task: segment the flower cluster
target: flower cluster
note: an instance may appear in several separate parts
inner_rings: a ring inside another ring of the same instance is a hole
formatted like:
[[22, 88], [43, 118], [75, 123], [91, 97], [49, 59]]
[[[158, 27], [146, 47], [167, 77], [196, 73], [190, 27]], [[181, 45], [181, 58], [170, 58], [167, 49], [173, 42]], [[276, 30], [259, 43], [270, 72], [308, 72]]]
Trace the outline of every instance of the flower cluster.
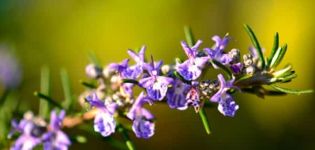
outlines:
[[39, 144], [43, 144], [43, 150], [66, 150], [71, 143], [68, 137], [61, 129], [62, 121], [65, 116], [65, 111], [61, 111], [58, 116], [57, 111], [52, 111], [50, 115], [50, 123], [48, 124], [44, 119], [40, 117], [36, 117], [30, 112], [26, 112], [23, 119], [19, 121], [13, 120], [11, 123], [13, 128], [8, 137], [12, 137], [13, 134], [17, 132], [21, 134], [12, 146], [10, 150], [27, 150], [32, 149], [39, 145]]
[[[188, 58], [184, 61], [178, 61], [173, 65], [163, 65], [163, 61], [154, 61], [152, 56], [150, 61], [146, 61], [145, 54], [146, 47], [144, 45], [138, 53], [132, 50], [128, 50], [128, 53], [135, 64], [129, 65], [130, 59], [126, 59], [119, 63], [113, 63], [103, 68], [92, 63], [86, 67], [86, 72], [89, 77], [98, 80], [99, 86], [95, 89], [90, 91], [85, 99], [93, 108], [98, 110], [94, 120], [94, 130], [104, 136], [108, 136], [115, 132], [117, 124], [117, 117], [123, 116], [132, 121], [132, 129], [137, 137], [142, 138], [150, 138], [154, 133], [154, 117], [147, 109], [143, 107], [145, 103], [152, 104], [165, 99], [170, 108], [184, 110], [191, 106], [198, 112], [205, 102], [212, 102], [217, 103], [219, 112], [226, 116], [233, 117], [240, 106], [235, 103], [230, 91], [238, 88], [234, 86], [235, 76], [226, 81], [225, 77], [221, 74], [218, 75], [218, 79], [211, 80], [202, 78], [203, 73], [212, 66], [216, 69], [220, 69], [216, 64], [224, 65], [230, 68], [235, 75], [239, 74], [244, 71], [244, 65], [240, 60], [240, 52], [236, 48], [227, 53], [224, 50], [230, 38], [226, 36], [221, 39], [219, 36], [214, 36], [213, 39], [215, 43], [213, 47], [200, 50], [201, 40], [198, 40], [195, 45], [189, 46], [185, 41], [181, 42], [181, 45]], [[136, 97], [134, 88], [140, 88], [140, 94]], [[218, 62], [216, 63], [211, 63], [214, 61]]]
[[[118, 63], [112, 63], [104, 67], [96, 63], [89, 64], [85, 69], [87, 76], [94, 81], [81, 83], [87, 87], [87, 91], [84, 92], [79, 99], [81, 106], [85, 108], [85, 103], [89, 105], [87, 112], [82, 113], [72, 108], [71, 94], [67, 84], [67, 78], [63, 79], [63, 85], [66, 97], [65, 103], [60, 104], [48, 96], [41, 93], [35, 93], [35, 95], [45, 100], [62, 111], [58, 114], [52, 110], [49, 124], [41, 117], [35, 117], [30, 113], [25, 113], [24, 118], [19, 122], [13, 120], [12, 125], [13, 129], [10, 133], [9, 138], [17, 131], [20, 135], [11, 147], [12, 150], [28, 150], [42, 144], [45, 150], [57, 149], [66, 150], [71, 143], [68, 136], [60, 129], [63, 127], [73, 127], [88, 122], [88, 120], [94, 119], [94, 131], [105, 137], [111, 136], [117, 131], [123, 134], [123, 136], [129, 149], [134, 149], [125, 131], [129, 129], [133, 131], [136, 137], [140, 138], [147, 139], [153, 136], [155, 132], [155, 116], [147, 109], [146, 104], [150, 105], [166, 102], [171, 109], [185, 110], [192, 107], [200, 116], [208, 134], [210, 131], [204, 109], [209, 104], [213, 104], [217, 106], [218, 112], [227, 117], [234, 117], [239, 107], [234, 100], [233, 95], [237, 92], [246, 92], [254, 94], [260, 97], [267, 95], [276, 95], [309, 93], [313, 90], [293, 90], [280, 87], [274, 84], [289, 82], [297, 76], [291, 65], [289, 65], [279, 70], [276, 68], [283, 58], [287, 49], [287, 45], [279, 46], [279, 36], [276, 34], [273, 48], [269, 57], [265, 56], [256, 37], [250, 27], [245, 26], [254, 46], [249, 48], [249, 52], [241, 57], [240, 50], [235, 48], [227, 51], [227, 46], [231, 38], [227, 34], [222, 38], [216, 35], [211, 38], [214, 42], [212, 47], [201, 48], [202, 43], [201, 39], [194, 42], [192, 34], [188, 32], [186, 34], [187, 41], [181, 41], [181, 47], [188, 58], [184, 59], [176, 58], [176, 63], [163, 65], [163, 61], [155, 61], [152, 55], [148, 60], [145, 54], [146, 48], [144, 45], [138, 52], [131, 50], [127, 51], [130, 57]], [[216, 75], [216, 78], [210, 80], [206, 73], [212, 70], [221, 69], [223, 72]], [[68, 114], [80, 114], [76, 116], [65, 116], [63, 109], [67, 110]], [[4, 73], [6, 78], [8, 73]]]

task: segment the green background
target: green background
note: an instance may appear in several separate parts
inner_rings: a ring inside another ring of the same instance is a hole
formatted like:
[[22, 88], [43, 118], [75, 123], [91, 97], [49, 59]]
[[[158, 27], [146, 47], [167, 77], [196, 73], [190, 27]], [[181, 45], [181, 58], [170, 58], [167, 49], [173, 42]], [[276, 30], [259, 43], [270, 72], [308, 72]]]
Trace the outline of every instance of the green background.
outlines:
[[[269, 53], [272, 46], [274, 32], [280, 32], [280, 43], [288, 42], [288, 52], [281, 65], [292, 63], [299, 77], [285, 86], [298, 89], [305, 88], [314, 88], [314, 54], [315, 22], [313, 0], [266, 0], [262, 1], [252, 0], [211, 0], [207, 1], [189, 0], [143, 0], [139, 1], [99, 0], [1, 0], [0, 5], [0, 43], [7, 45], [12, 49], [19, 59], [23, 70], [23, 83], [21, 87], [19, 99], [26, 105], [36, 110], [38, 106], [37, 98], [33, 97], [33, 92], [39, 89], [39, 82], [40, 68], [45, 64], [51, 68], [53, 81], [53, 97], [61, 100], [63, 96], [59, 74], [60, 68], [66, 68], [70, 75], [74, 92], [78, 95], [85, 89], [79, 84], [79, 79], [86, 79], [84, 69], [89, 62], [87, 56], [89, 52], [94, 52], [104, 65], [111, 62], [117, 62], [127, 57], [126, 49], [130, 48], [135, 49], [143, 45], [147, 45], [147, 56], [152, 55], [157, 59], [163, 59], [165, 63], [172, 63], [175, 57], [185, 57], [179, 42], [184, 39], [183, 26], [188, 25], [192, 27], [196, 38], [204, 40], [203, 47], [212, 45], [211, 36], [216, 34], [223, 36], [228, 32], [232, 37], [228, 49], [236, 47], [241, 49], [244, 54], [251, 43], [243, 28], [244, 23], [251, 25], [267, 53]], [[136, 139], [132, 133], [131, 136], [139, 149], [283, 149], [315, 149], [315, 122], [314, 117], [315, 109], [314, 94], [303, 95], [299, 96], [291, 95], [283, 97], [267, 97], [263, 100], [253, 95], [243, 94], [238, 94], [236, 100], [240, 107], [235, 118], [223, 117], [215, 108], [207, 109], [208, 116], [211, 123], [212, 134], [207, 137], [198, 116], [192, 109], [185, 111], [171, 110], [165, 105], [154, 105], [150, 108], [157, 117], [155, 136], [148, 140]], [[110, 144], [91, 137], [88, 144], [74, 145], [71, 149], [111, 149]]]

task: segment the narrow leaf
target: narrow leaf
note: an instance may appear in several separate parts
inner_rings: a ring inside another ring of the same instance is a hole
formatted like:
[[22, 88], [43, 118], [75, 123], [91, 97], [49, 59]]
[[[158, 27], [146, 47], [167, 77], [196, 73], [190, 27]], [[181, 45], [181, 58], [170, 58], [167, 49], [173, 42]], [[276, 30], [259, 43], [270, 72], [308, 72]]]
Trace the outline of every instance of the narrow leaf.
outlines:
[[134, 84], [138, 84], [140, 83], [136, 80], [130, 79], [123, 79], [123, 83], [130, 83]]
[[68, 74], [66, 70], [64, 69], [62, 69], [60, 73], [61, 80], [64, 94], [64, 98], [63, 107], [68, 110], [69, 109], [72, 107], [73, 101], [74, 100], [72, 96], [72, 94], [70, 82]]
[[267, 64], [269, 68], [272, 58], [273, 58], [275, 54], [278, 49], [279, 45], [279, 35], [277, 31], [274, 38], [274, 42], [273, 47], [271, 51], [270, 57], [268, 59], [268, 64]]
[[201, 119], [202, 123], [207, 134], [211, 134], [211, 132], [208, 119], [207, 118], [206, 113], [204, 109], [205, 108], [201, 108], [198, 113], [199, 113], [199, 115]]
[[279, 81], [284, 82], [288, 82], [297, 77], [297, 74], [293, 73], [293, 74], [288, 75], [284, 77], [278, 78]]
[[292, 70], [292, 65], [289, 64], [287, 65], [282, 69], [273, 73], [273, 76], [276, 77], [280, 77], [286, 75], [284, 74], [288, 74], [286, 73]]
[[276, 51], [272, 58], [271, 57], [269, 68], [271, 68], [275, 67], [276, 61], [279, 59], [281, 51], [282, 51], [282, 49], [280, 46]]
[[292, 89], [284, 88], [274, 85], [270, 85], [271, 87], [279, 91], [284, 92], [290, 94], [294, 94], [298, 95], [302, 94], [313, 93], [313, 90], [312, 89], [304, 90], [300, 90]]
[[274, 67], [275, 67], [280, 64], [285, 55], [285, 54], [287, 50], [287, 44], [284, 44], [281, 49], [281, 51], [279, 55], [279, 57], [276, 61], [274, 65]]
[[[41, 70], [41, 77], [40, 88], [40, 92], [48, 96], [50, 95], [50, 71], [48, 67], [47, 66], [43, 66]], [[42, 99], [44, 98], [40, 98], [39, 110], [39, 114], [44, 117], [48, 117], [49, 113], [49, 102], [48, 102], [44, 100]]]
[[34, 92], [34, 95], [40, 98], [40, 100], [45, 101], [49, 102], [48, 103], [53, 105], [61, 109], [63, 108], [60, 104], [48, 96], [42, 93], [38, 92]]
[[246, 24], [244, 26], [251, 40], [253, 45], [254, 45], [255, 49], [256, 50], [258, 55], [259, 55], [259, 60], [260, 60], [262, 64], [262, 68], [265, 68], [266, 64], [265, 66], [265, 59], [260, 45], [257, 38], [256, 37], [252, 29]]
[[91, 83], [85, 82], [87, 81], [80, 80], [80, 83], [84, 86], [91, 89], [95, 89], [96, 87], [97, 86]]
[[185, 26], [184, 29], [185, 37], [187, 42], [190, 47], [192, 47], [195, 43], [195, 41], [191, 28], [187, 26]]
[[242, 76], [237, 79], [234, 83], [235, 84], [236, 84], [244, 80], [246, 80], [253, 77], [253, 75], [247, 74], [246, 74]]

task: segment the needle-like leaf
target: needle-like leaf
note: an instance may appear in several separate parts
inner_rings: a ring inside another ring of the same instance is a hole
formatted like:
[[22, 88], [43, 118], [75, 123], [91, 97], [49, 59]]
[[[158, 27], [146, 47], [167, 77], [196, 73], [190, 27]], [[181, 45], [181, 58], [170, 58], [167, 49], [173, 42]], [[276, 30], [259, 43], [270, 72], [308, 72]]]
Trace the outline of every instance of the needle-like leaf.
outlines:
[[279, 91], [284, 92], [290, 94], [294, 94], [298, 95], [302, 94], [313, 93], [313, 90], [311, 89], [305, 90], [301, 90], [291, 89], [280, 87], [276, 85], [270, 85], [271, 87]]
[[244, 26], [251, 40], [254, 47], [255, 47], [255, 51], [256, 50], [262, 65], [262, 68], [265, 68], [266, 65], [264, 56], [260, 45], [257, 38], [254, 33], [252, 29], [251, 29], [249, 25], [245, 24]]
[[[51, 95], [50, 94], [50, 71], [48, 67], [47, 66], [43, 66], [41, 70], [40, 91], [40, 92], [47, 96]], [[39, 114], [44, 117], [48, 117], [49, 113], [49, 102], [44, 100], [40, 96], [39, 110]]]

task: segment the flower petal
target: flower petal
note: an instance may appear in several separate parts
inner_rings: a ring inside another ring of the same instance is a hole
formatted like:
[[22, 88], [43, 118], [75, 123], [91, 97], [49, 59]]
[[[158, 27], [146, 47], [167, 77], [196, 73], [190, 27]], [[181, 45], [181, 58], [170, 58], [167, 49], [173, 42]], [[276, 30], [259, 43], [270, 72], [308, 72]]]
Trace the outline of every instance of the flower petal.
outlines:
[[102, 136], [106, 137], [110, 135], [115, 132], [116, 122], [113, 116], [107, 112], [98, 112], [100, 113], [96, 114], [94, 121], [94, 129], [95, 131], [100, 133]]
[[146, 120], [143, 118], [137, 118], [137, 119], [133, 121], [133, 123], [132, 128], [134, 132], [136, 135], [136, 137], [141, 138], [147, 139], [153, 136], [154, 134], [155, 124], [150, 121]]

